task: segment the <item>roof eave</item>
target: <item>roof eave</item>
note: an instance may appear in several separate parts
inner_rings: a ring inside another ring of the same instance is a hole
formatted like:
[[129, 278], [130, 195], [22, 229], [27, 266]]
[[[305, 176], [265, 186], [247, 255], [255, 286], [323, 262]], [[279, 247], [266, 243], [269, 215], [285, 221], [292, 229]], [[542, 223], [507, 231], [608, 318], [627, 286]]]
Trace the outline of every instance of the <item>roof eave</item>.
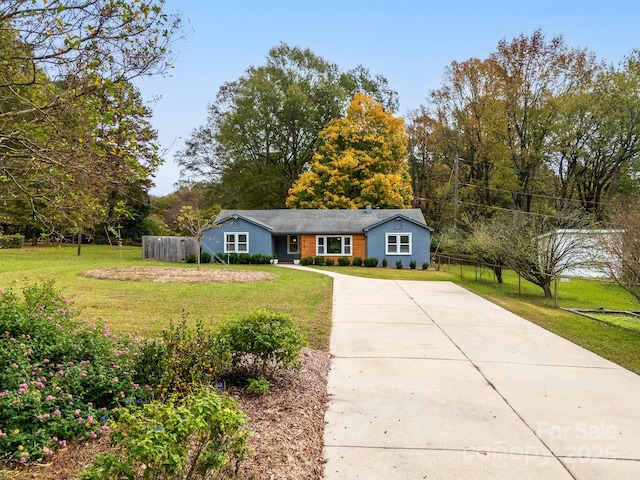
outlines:
[[216, 220], [214, 224], [218, 226], [228, 221], [232, 220], [241, 219], [247, 222], [255, 225], [261, 228], [263, 228], [273, 233], [273, 227], [272, 227], [249, 217], [244, 216], [236, 214], [233, 214]]
[[370, 230], [390, 221], [394, 221], [399, 218], [401, 218], [421, 227], [433, 232], [433, 230], [431, 227], [424, 223], [419, 222], [414, 219], [401, 214], [395, 214], [384, 219], [364, 228], [363, 231], [366, 232], [370, 231]]

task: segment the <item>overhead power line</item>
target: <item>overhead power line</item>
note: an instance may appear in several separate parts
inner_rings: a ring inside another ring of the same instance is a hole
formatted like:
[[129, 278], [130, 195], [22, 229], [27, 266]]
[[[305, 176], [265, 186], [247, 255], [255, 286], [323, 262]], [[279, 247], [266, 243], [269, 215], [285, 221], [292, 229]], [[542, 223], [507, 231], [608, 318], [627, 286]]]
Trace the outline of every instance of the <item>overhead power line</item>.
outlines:
[[[466, 183], [463, 184], [463, 186], [467, 187], [471, 187], [479, 189], [489, 190], [501, 192], [508, 193], [512, 195], [528, 195], [532, 197], [540, 198], [563, 201], [567, 201], [577, 203], [581, 203], [580, 199], [567, 198], [541, 194], [528, 193], [516, 191], [494, 187], [487, 187], [482, 185], [478, 185]], [[595, 204], [604, 204], [607, 202], [589, 202]]]

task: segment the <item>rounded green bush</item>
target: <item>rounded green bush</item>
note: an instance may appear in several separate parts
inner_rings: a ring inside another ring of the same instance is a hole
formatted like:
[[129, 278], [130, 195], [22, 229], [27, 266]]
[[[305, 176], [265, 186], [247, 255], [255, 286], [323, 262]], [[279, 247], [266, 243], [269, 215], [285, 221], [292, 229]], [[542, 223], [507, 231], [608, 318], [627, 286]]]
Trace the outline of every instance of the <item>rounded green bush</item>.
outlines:
[[364, 259], [364, 266], [367, 267], [371, 268], [372, 267], [376, 267], [378, 264], [378, 259], [374, 257], [369, 257]]
[[216, 334], [217, 346], [221, 358], [227, 359], [232, 368], [238, 369], [248, 373], [252, 376], [265, 373], [269, 370], [299, 368], [300, 364], [297, 359], [301, 349], [307, 344], [304, 336], [294, 325], [290, 315], [282, 313], [276, 313], [261, 309], [255, 309], [243, 317], [227, 321], [221, 324]]
[[301, 260], [301, 265], [306, 266], [310, 266], [314, 264], [314, 258], [310, 256], [306, 256], [308, 257], [303, 257]]
[[350, 265], [350, 261], [348, 257], [344, 256], [338, 258], [338, 265], [343, 266], [348, 266]]

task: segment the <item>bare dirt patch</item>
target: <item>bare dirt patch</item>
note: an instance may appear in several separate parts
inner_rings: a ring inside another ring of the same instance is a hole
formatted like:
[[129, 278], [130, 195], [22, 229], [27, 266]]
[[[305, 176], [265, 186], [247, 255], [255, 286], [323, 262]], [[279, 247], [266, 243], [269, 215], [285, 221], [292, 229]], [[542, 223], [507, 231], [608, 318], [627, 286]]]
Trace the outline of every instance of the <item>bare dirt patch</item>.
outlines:
[[243, 282], [251, 282], [273, 280], [277, 278], [274, 274], [266, 272], [245, 270], [200, 268], [202, 269], [173, 267], [134, 266], [85, 271], [82, 276], [99, 279], [147, 282], [177, 282], [188, 283], [211, 282], [220, 283]]
[[[237, 478], [245, 480], [319, 480], [323, 478], [324, 465], [323, 446], [324, 416], [328, 399], [326, 390], [330, 359], [329, 353], [304, 348], [300, 358], [304, 366], [300, 372], [281, 372], [271, 381], [271, 393], [266, 396], [250, 396], [239, 388], [230, 388], [230, 394], [240, 401], [244, 412], [249, 416], [248, 427], [253, 430], [249, 445], [256, 453], [240, 462]], [[0, 471], [0, 478], [20, 480], [73, 480], [78, 478], [78, 472], [90, 464], [95, 454], [108, 450], [109, 446], [106, 437], [94, 442], [84, 442], [72, 445], [54, 455], [49, 463], [31, 466], [13, 471]]]

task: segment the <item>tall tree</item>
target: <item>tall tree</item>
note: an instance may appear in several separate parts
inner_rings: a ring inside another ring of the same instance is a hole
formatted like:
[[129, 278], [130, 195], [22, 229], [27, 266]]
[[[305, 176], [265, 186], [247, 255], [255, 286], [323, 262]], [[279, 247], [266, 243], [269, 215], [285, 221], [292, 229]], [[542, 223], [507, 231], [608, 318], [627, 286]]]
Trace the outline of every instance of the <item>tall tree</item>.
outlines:
[[592, 130], [593, 134], [588, 137], [585, 150], [586, 154], [581, 159], [580, 168], [577, 174], [577, 190], [584, 209], [595, 214], [599, 220], [603, 220], [604, 206], [607, 200], [614, 198], [631, 163], [640, 154], [640, 56], [636, 53], [635, 57], [629, 58], [622, 71], [612, 72], [604, 72], [599, 76], [594, 88], [592, 106], [593, 117], [597, 122], [597, 128]]
[[414, 201], [414, 205], [422, 209], [429, 224], [437, 231], [453, 218], [451, 206], [453, 198], [453, 185], [451, 181], [454, 169], [447, 162], [446, 154], [441, 149], [439, 143], [443, 138], [442, 124], [435, 120], [424, 107], [410, 114], [406, 128], [406, 132], [408, 140], [408, 158]]
[[458, 182], [461, 211], [476, 219], [493, 215], [496, 210], [506, 209], [553, 214], [558, 205], [553, 196], [560, 161], [557, 139], [562, 136], [565, 150], [580, 127], [563, 121], [566, 116], [561, 98], [573, 98], [590, 89], [601, 65], [589, 51], [568, 48], [561, 37], [546, 38], [539, 30], [530, 35], [500, 41], [495, 52], [485, 60], [473, 59], [452, 63], [445, 72], [444, 85], [431, 93], [429, 109], [435, 124], [432, 130], [440, 137], [434, 143], [434, 156], [439, 162], [452, 168], [456, 161], [459, 168], [454, 181]]
[[578, 202], [584, 210], [594, 214], [599, 221], [603, 222], [605, 206], [620, 191], [623, 184], [630, 184], [633, 176], [633, 166], [640, 150], [640, 55], [636, 52], [624, 61], [621, 70], [610, 68], [600, 72], [587, 90], [566, 94], [556, 99], [560, 115], [550, 147], [552, 162], [558, 181], [558, 196]]
[[533, 194], [544, 193], [544, 186], [540, 185], [539, 179], [545, 176], [546, 160], [545, 150], [557, 113], [551, 98], [573, 91], [590, 82], [597, 66], [593, 54], [577, 49], [569, 49], [560, 35], [547, 41], [539, 29], [530, 37], [521, 36], [510, 41], [500, 40], [496, 52], [489, 56], [495, 70], [499, 98], [503, 101], [505, 126], [501, 137], [508, 148], [512, 167], [517, 183], [517, 189], [512, 193], [515, 209], [527, 212], [531, 211]]
[[503, 112], [504, 103], [499, 97], [494, 63], [490, 60], [469, 59], [463, 62], [454, 62], [445, 70], [445, 84], [439, 89], [431, 92], [431, 102], [435, 111], [434, 115], [442, 126], [438, 127], [441, 160], [452, 166], [457, 163], [457, 178], [453, 179], [460, 184], [459, 198], [463, 207], [460, 212], [475, 217], [492, 214], [486, 207], [495, 206], [511, 207], [511, 203], [504, 193], [505, 189], [515, 187], [514, 178], [508, 168], [508, 151], [500, 135], [506, 124]]
[[177, 162], [182, 168], [183, 175], [220, 183], [220, 190], [225, 206], [240, 208], [275, 208], [284, 206], [288, 190], [309, 163], [315, 150], [318, 133], [332, 119], [340, 117], [356, 90], [371, 93], [385, 105], [397, 106], [396, 93], [390, 90], [382, 76], [372, 76], [362, 67], [346, 72], [307, 49], [280, 44], [269, 52], [265, 66], [249, 68], [244, 76], [235, 81], [226, 83], [220, 88], [215, 102], [210, 105], [207, 123], [194, 130], [184, 149], [176, 155]]
[[115, 91], [107, 97], [102, 97], [97, 107], [100, 115], [109, 119], [97, 126], [95, 139], [97, 155], [105, 165], [100, 174], [107, 176], [103, 204], [105, 211], [106, 223], [114, 225], [124, 222], [131, 224], [132, 221], [141, 220], [142, 214], [149, 211], [148, 192], [152, 184], [151, 177], [155, 170], [161, 163], [156, 142], [157, 132], [152, 128], [149, 119], [152, 113], [143, 103], [139, 92], [131, 85], [123, 84], [123, 88]]
[[370, 205], [382, 208], [405, 208], [411, 205], [411, 189], [407, 161], [407, 142], [403, 126], [403, 120], [395, 117], [381, 105], [365, 94], [357, 93], [350, 104], [345, 118], [333, 120], [320, 132], [318, 151], [314, 156], [308, 171], [303, 173], [289, 191], [287, 206], [297, 208], [340, 208], [355, 209]]
[[[100, 112], [98, 105], [105, 99], [131, 87], [130, 79], [165, 72], [171, 60], [169, 45], [179, 29], [179, 19], [165, 14], [162, 10], [164, 1], [92, 0], [9, 0], [0, 5], [0, 174], [0, 184], [3, 200], [24, 205], [34, 220], [51, 226], [66, 215], [68, 223], [78, 223], [82, 217], [92, 216], [101, 203], [98, 198], [118, 174], [119, 169], [100, 156], [102, 139], [98, 138], [102, 126], [115, 121], [108, 112]], [[52, 211], [60, 218], [52, 219]]]

